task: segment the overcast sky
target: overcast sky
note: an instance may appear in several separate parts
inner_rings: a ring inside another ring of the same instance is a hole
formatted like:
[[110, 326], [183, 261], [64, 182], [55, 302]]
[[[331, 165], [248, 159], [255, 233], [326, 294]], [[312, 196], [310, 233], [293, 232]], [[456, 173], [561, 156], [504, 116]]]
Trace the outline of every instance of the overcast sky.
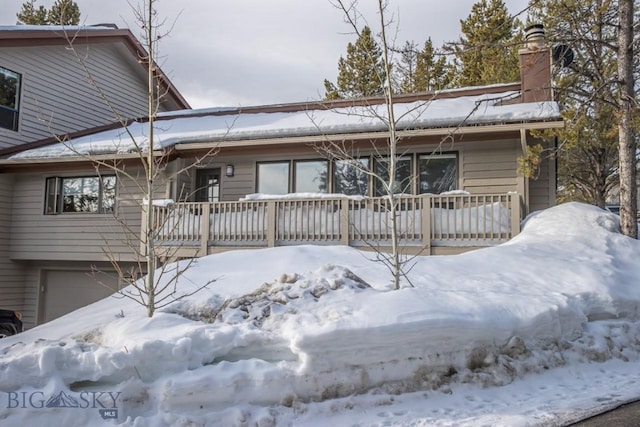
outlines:
[[[163, 70], [194, 108], [218, 106], [241, 106], [315, 100], [324, 97], [323, 79], [336, 80], [338, 57], [346, 55], [346, 44], [356, 39], [344, 22], [342, 13], [332, 6], [329, 0], [159, 0], [158, 7], [160, 15], [166, 17], [167, 27], [174, 26], [169, 35], [161, 41], [160, 52], [164, 57], [161, 62]], [[460, 32], [460, 20], [468, 17], [475, 0], [390, 0], [390, 7], [397, 29], [393, 34], [400, 46], [407, 40], [414, 40], [421, 46], [429, 36], [437, 47], [443, 42], [457, 40]], [[121, 27], [129, 27], [137, 37], [140, 32], [136, 25], [129, 3], [135, 4], [137, 0], [76, 0], [81, 10], [81, 24], [114, 23]], [[0, 25], [13, 25], [24, 0], [1, 0]], [[361, 9], [374, 31], [379, 27], [374, 0], [360, 0]], [[514, 16], [526, 8], [528, 0], [504, 0], [510, 12]], [[54, 0], [39, 0], [37, 4], [49, 8]]]

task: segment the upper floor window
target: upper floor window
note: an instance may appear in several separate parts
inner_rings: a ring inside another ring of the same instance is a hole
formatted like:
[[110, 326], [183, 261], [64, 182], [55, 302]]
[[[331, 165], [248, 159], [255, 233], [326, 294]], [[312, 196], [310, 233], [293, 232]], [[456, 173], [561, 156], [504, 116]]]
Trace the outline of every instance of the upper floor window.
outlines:
[[17, 73], [4, 68], [0, 66], [0, 127], [14, 131], [18, 131], [19, 106], [21, 75]]
[[53, 177], [46, 180], [45, 214], [72, 213], [112, 213], [114, 210], [116, 195], [116, 176], [89, 176], [87, 177]]

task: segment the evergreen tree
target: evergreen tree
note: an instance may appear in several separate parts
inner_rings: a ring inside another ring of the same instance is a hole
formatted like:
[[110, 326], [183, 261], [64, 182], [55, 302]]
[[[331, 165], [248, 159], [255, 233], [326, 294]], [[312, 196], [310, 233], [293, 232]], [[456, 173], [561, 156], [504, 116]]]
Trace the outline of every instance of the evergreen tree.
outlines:
[[17, 14], [18, 24], [35, 25], [44, 25], [48, 24], [47, 17], [47, 11], [45, 7], [41, 5], [37, 7], [35, 5], [36, 0], [28, 0], [22, 5], [22, 9]]
[[18, 24], [39, 25], [78, 25], [80, 21], [80, 11], [78, 5], [72, 0], [56, 0], [49, 11], [42, 5], [35, 7], [36, 0], [28, 0], [22, 6], [22, 8], [16, 15], [18, 19]]
[[72, 0], [56, 0], [52, 6], [48, 13], [48, 20], [51, 25], [78, 25], [80, 21], [80, 11], [78, 5]]
[[537, 3], [530, 11], [532, 18], [544, 23], [547, 37], [554, 45], [562, 44], [569, 45], [574, 53], [573, 63], [567, 68], [555, 67], [555, 94], [562, 107], [562, 113], [566, 124], [565, 128], [547, 131], [543, 135], [558, 138], [558, 196], [560, 201], [577, 200], [595, 204], [604, 208], [606, 200], [619, 181], [617, 127], [617, 119], [615, 110], [617, 85], [616, 51], [605, 46], [615, 46], [617, 38], [617, 28], [610, 23], [615, 22], [617, 12], [615, 2], [600, 0], [545, 0]]
[[406, 93], [441, 90], [448, 87], [450, 80], [448, 70], [448, 65], [444, 56], [436, 59], [436, 54], [430, 37], [425, 43], [422, 51], [417, 51], [415, 42], [407, 42], [401, 53], [401, 61], [398, 66], [400, 77], [400, 93]]
[[456, 56], [454, 60], [455, 68], [453, 85], [457, 87], [483, 85], [518, 81], [520, 77], [517, 51], [521, 44], [522, 37], [517, 30], [520, 25], [519, 21], [512, 19], [509, 14], [503, 0], [481, 0], [473, 5], [470, 15], [466, 19], [461, 21], [461, 31], [463, 35], [458, 41], [447, 48]]
[[349, 43], [347, 47], [347, 54], [346, 59], [342, 57], [339, 59], [338, 66], [339, 71], [336, 84], [325, 79], [325, 99], [332, 99], [363, 97], [383, 94], [384, 68], [382, 58], [382, 51], [374, 39], [369, 27], [364, 27], [355, 43]]

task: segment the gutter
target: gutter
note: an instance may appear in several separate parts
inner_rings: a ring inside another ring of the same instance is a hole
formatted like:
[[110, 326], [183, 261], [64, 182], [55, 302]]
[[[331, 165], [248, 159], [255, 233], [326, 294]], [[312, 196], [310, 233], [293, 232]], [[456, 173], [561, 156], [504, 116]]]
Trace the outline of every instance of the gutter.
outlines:
[[[312, 143], [326, 141], [330, 142], [350, 140], [352, 141], [363, 140], [383, 139], [388, 137], [388, 131], [382, 131], [359, 133], [349, 133], [313, 135], [273, 138], [241, 139], [235, 140], [222, 140], [218, 141], [206, 140], [189, 142], [176, 144], [173, 148], [177, 151], [184, 151], [206, 149], [213, 146], [221, 148], [290, 144]], [[504, 132], [523, 131], [537, 129], [561, 128], [565, 126], [563, 120], [556, 120], [543, 122], [504, 124], [498, 125], [436, 128], [408, 130], [401, 130], [396, 132], [399, 138], [425, 136], [452, 135], [470, 135], [491, 132]]]
[[[189, 142], [177, 143], [163, 151], [154, 152], [155, 157], [166, 157], [169, 152], [184, 152], [215, 148], [231, 148], [291, 144], [308, 144], [335, 141], [349, 141], [384, 139], [390, 134], [386, 130], [373, 132], [328, 134], [295, 136], [275, 138], [242, 139], [230, 140], [193, 139]], [[565, 125], [563, 120], [551, 120], [553, 121], [468, 126], [464, 127], [452, 127], [406, 130], [397, 131], [398, 137], [403, 138], [425, 136], [452, 135], [471, 135], [492, 132], [521, 132], [521, 137], [527, 130], [540, 129], [561, 128]], [[36, 164], [44, 164], [67, 163], [140, 159], [140, 153], [109, 153], [97, 155], [84, 155], [61, 157], [51, 157], [16, 159], [0, 159], [0, 166], [14, 166]]]

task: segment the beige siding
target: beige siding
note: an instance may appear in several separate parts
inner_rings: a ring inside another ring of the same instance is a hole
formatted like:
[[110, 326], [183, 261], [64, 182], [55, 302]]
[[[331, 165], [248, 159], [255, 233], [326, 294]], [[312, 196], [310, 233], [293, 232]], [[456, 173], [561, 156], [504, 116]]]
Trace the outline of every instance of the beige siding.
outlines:
[[509, 140], [468, 142], [464, 144], [461, 166], [462, 188], [472, 194], [491, 193], [499, 194], [517, 190], [517, 158], [520, 154], [520, 140], [511, 139]]
[[543, 159], [540, 164], [539, 172], [536, 177], [532, 177], [529, 182], [530, 212], [545, 209], [555, 204], [555, 162], [551, 159]]
[[[120, 177], [118, 181], [116, 215], [108, 214], [74, 213], [43, 215], [45, 184], [45, 178], [55, 174], [32, 174], [30, 175], [17, 175], [15, 179], [11, 236], [11, 259], [16, 260], [54, 260], [105, 261], [109, 259], [107, 253], [121, 260], [132, 260], [135, 255], [131, 247], [139, 247], [139, 235], [141, 220], [141, 202], [143, 194], [136, 183]], [[165, 182], [158, 179], [158, 195], [165, 197]], [[67, 174], [71, 176], [91, 176], [95, 172]], [[128, 170], [134, 176], [142, 177], [142, 171]]]
[[[32, 47], [0, 48], [0, 66], [22, 74], [19, 132], [13, 132], [0, 128], [0, 149], [27, 142], [50, 137], [55, 134], [65, 133], [114, 122], [116, 118], [97, 91], [89, 82], [85, 72], [71, 50], [63, 46], [40, 46]], [[86, 59], [86, 63], [91, 75], [112, 105], [124, 117], [134, 117], [145, 115], [147, 110], [146, 93], [146, 82], [140, 66], [134, 62], [124, 45], [116, 44], [95, 44], [78, 46], [78, 54]]]
[[38, 308], [41, 285], [41, 269], [33, 265], [29, 265], [26, 270], [23, 284], [24, 300], [23, 320], [25, 328], [31, 328], [38, 324]]
[[23, 266], [18, 264], [10, 259], [10, 235], [12, 226], [11, 219], [12, 192], [13, 180], [12, 175], [0, 175], [0, 308], [7, 308], [25, 312], [23, 285], [24, 275], [24, 270]]
[[248, 194], [255, 193], [255, 162], [246, 160], [234, 162], [234, 177], [226, 177], [223, 168], [221, 201], [236, 201]]

